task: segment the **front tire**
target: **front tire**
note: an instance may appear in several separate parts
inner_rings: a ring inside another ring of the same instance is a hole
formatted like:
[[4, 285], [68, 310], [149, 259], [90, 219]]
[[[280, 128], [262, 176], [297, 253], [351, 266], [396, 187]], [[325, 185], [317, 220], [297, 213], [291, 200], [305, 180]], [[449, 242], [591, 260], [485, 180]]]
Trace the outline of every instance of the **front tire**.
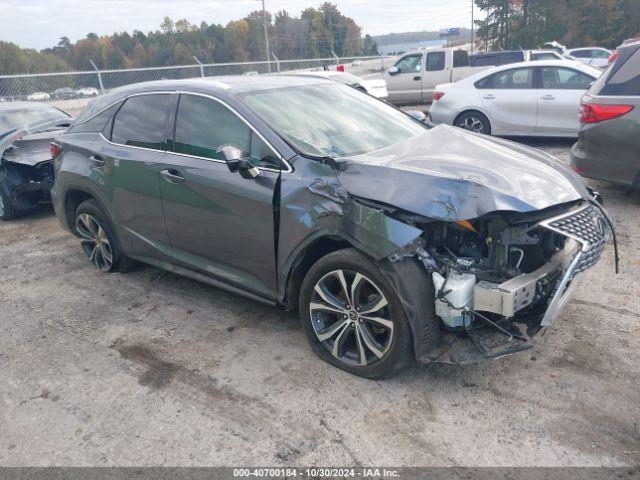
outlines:
[[483, 113], [476, 111], [468, 111], [459, 115], [454, 122], [454, 126], [477, 133], [491, 135], [491, 125], [489, 120]]
[[367, 378], [387, 378], [396, 374], [411, 360], [413, 352], [413, 339], [410, 327], [399, 299], [389, 281], [372, 260], [354, 249], [344, 249], [329, 254], [314, 264], [304, 279], [300, 293], [299, 308], [303, 329], [315, 353], [323, 360], [350, 373]]
[[95, 200], [90, 199], [81, 203], [76, 210], [75, 225], [76, 234], [80, 239], [82, 249], [89, 260], [95, 267], [104, 272], [122, 271], [127, 259], [122, 254], [116, 234], [107, 216]]

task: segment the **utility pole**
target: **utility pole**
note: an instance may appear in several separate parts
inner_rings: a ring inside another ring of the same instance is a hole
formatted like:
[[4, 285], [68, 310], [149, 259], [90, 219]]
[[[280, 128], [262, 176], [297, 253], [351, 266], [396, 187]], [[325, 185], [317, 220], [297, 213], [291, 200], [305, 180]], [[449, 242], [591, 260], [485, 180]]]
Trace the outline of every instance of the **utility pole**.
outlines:
[[474, 0], [471, 0], [471, 53], [473, 53], [474, 49]]
[[269, 43], [268, 32], [267, 19], [265, 5], [265, 0], [262, 0], [263, 25], [264, 27], [265, 44], [266, 52], [266, 58], [267, 62], [270, 62], [270, 50]]

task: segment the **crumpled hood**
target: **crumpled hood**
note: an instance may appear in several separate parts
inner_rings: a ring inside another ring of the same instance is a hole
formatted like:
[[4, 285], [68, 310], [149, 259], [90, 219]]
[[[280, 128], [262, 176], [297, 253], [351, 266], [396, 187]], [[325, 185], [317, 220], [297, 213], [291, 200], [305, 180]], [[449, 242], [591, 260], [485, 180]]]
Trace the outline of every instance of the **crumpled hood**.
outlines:
[[553, 157], [539, 150], [501, 139], [470, 133], [455, 127], [440, 125], [419, 136], [377, 151], [340, 160], [341, 167], [337, 174], [344, 188], [352, 195], [385, 203], [433, 219], [453, 221], [475, 218], [494, 211], [529, 212], [589, 197], [584, 181], [572, 170]]

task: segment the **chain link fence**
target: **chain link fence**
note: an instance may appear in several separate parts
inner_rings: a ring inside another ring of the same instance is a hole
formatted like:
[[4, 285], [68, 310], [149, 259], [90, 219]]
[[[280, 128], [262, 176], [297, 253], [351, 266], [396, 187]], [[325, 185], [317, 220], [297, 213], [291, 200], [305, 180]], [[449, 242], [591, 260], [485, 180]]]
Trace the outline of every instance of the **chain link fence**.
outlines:
[[42, 74], [16, 75], [0, 75], [0, 102], [17, 101], [51, 101], [84, 99], [96, 96], [118, 87], [136, 83], [167, 79], [182, 79], [228, 75], [246, 75], [305, 70], [321, 70], [326, 68], [334, 70], [340, 65], [344, 66], [345, 71], [359, 75], [380, 71], [391, 57], [355, 57], [343, 58], [334, 57], [316, 59], [282, 60], [252, 62], [201, 64], [194, 58], [197, 63], [193, 65], [158, 67], [133, 69], [99, 70]]

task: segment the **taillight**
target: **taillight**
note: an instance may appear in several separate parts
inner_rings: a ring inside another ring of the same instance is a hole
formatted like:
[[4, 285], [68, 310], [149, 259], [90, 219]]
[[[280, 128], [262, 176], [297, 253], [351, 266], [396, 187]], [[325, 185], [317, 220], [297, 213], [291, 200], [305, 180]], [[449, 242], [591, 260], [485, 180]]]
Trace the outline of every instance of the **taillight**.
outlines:
[[441, 99], [444, 95], [446, 93], [439, 91], [435, 91], [433, 95], [433, 101], [437, 101]]
[[616, 61], [618, 57], [618, 53], [619, 52], [615, 51], [609, 56], [608, 61], [609, 65], [610, 64]]
[[609, 105], [591, 104], [582, 102], [580, 109], [580, 123], [596, 123], [616, 118], [624, 115], [632, 110], [634, 106], [628, 105]]
[[59, 145], [55, 143], [50, 143], [50, 150], [51, 158], [54, 159], [62, 152], [62, 147]]

